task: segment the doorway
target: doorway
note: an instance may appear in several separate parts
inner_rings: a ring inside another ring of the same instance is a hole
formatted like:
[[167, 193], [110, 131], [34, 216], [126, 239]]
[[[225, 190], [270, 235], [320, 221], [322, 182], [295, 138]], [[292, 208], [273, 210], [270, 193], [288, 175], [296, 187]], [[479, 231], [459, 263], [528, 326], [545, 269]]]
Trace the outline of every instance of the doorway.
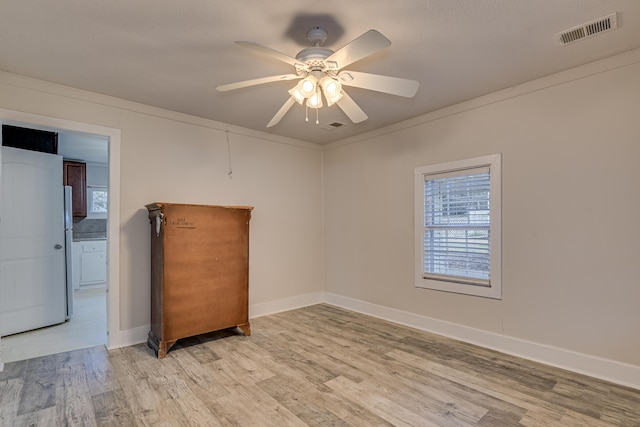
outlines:
[[[120, 131], [116, 129], [86, 124], [48, 117], [0, 109], [0, 121], [4, 124], [51, 131], [93, 141], [97, 139], [104, 142], [106, 153], [104, 167], [108, 176], [105, 188], [109, 190], [108, 212], [103, 216], [106, 223], [106, 239], [108, 243], [106, 254], [108, 265], [106, 286], [95, 286], [85, 290], [78, 296], [77, 319], [81, 321], [83, 315], [91, 312], [100, 314], [101, 318], [84, 318], [85, 330], [91, 327], [90, 323], [97, 324], [101, 330], [91, 332], [94, 336], [93, 341], [79, 340], [69, 341], [69, 347], [65, 348], [53, 346], [49, 343], [59, 341], [53, 338], [56, 332], [45, 329], [35, 331], [32, 335], [39, 334], [43, 345], [37, 344], [33, 346], [50, 350], [41, 350], [37, 354], [33, 353], [33, 357], [43, 355], [43, 351], [49, 354], [95, 345], [105, 345], [109, 348], [118, 347], [119, 333], [118, 321], [119, 317], [118, 254], [119, 230], [119, 167], [118, 163], [120, 142]], [[16, 341], [13, 337], [0, 339], [0, 371], [3, 364], [15, 360], [6, 350], [2, 352], [3, 347], [7, 347], [10, 339]], [[98, 147], [89, 142], [84, 148], [90, 151], [101, 151]], [[78, 337], [80, 333], [72, 333], [71, 336]], [[115, 163], [110, 159], [116, 159]], [[72, 156], [78, 158], [83, 156]]]

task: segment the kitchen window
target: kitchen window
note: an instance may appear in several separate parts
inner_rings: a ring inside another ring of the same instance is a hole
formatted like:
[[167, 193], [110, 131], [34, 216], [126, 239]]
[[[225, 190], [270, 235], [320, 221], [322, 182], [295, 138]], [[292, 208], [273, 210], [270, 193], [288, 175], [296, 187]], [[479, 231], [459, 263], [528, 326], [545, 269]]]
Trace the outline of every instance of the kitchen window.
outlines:
[[500, 167], [501, 155], [488, 156], [415, 168], [415, 208], [416, 258], [415, 285], [418, 287], [500, 299], [501, 295], [501, 208]]
[[88, 189], [89, 213], [107, 213], [108, 205], [108, 191], [107, 187], [103, 186], [89, 186]]

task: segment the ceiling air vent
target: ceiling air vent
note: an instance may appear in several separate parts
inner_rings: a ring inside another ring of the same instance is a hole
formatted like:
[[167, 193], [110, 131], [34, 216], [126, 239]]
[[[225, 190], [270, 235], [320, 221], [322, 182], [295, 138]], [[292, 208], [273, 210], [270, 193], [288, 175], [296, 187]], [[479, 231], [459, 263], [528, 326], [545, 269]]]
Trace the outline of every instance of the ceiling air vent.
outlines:
[[334, 130], [345, 125], [344, 123], [338, 122], [333, 122], [325, 125], [320, 126], [321, 128], [325, 130], [330, 131]]
[[568, 44], [594, 36], [617, 28], [617, 13], [613, 13], [609, 15], [556, 34], [557, 38], [562, 45]]

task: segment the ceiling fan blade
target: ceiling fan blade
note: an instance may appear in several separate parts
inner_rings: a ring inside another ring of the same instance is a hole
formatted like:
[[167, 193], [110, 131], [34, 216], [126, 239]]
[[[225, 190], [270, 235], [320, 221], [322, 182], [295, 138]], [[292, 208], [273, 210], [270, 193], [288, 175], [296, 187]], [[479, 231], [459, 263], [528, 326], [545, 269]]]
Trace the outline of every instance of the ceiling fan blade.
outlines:
[[302, 77], [294, 74], [284, 74], [286, 75], [281, 75], [265, 77], [233, 83], [222, 85], [216, 87], [217, 90], [222, 92], [261, 84], [279, 81], [284, 81], [298, 79]]
[[391, 42], [382, 34], [375, 30], [370, 30], [349, 43], [328, 57], [325, 62], [330, 69], [341, 69], [351, 64], [375, 53], [391, 45]]
[[283, 117], [293, 105], [296, 101], [293, 97], [289, 97], [287, 100], [274, 116], [271, 120], [267, 125], [266, 127], [268, 128], [273, 126], [277, 124]]
[[307, 69], [307, 65], [301, 62], [294, 58], [275, 50], [262, 45], [258, 44], [254, 42], [242, 41], [235, 41], [236, 44], [250, 50], [266, 55], [297, 67], [301, 67]]
[[368, 117], [364, 112], [355, 102], [351, 97], [343, 91], [343, 95], [341, 99], [336, 103], [349, 118], [353, 123], [359, 123], [367, 119]]
[[419, 87], [419, 83], [417, 81], [399, 78], [352, 71], [346, 71], [339, 74], [338, 77], [341, 83], [346, 86], [351, 86], [410, 98], [415, 95]]

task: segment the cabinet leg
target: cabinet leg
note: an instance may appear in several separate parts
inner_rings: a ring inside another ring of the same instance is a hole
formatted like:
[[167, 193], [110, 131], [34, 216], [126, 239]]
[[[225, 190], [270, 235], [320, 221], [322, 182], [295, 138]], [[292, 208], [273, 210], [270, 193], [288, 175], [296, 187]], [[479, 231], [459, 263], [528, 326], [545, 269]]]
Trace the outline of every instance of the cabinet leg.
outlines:
[[147, 346], [152, 349], [155, 353], [158, 359], [163, 359], [172, 346], [177, 342], [177, 340], [169, 341], [164, 340], [160, 340], [153, 332], [149, 332], [147, 342]]
[[167, 350], [167, 343], [164, 341], [160, 341], [159, 346], [159, 348], [157, 354], [158, 359], [162, 359], [166, 356]]
[[247, 323], [240, 325], [237, 326], [243, 331], [244, 336], [249, 336], [251, 335], [251, 331], [250, 324], [248, 321]]
[[158, 357], [159, 353], [159, 340], [151, 330], [148, 334], [147, 342], [147, 346], [154, 351], [157, 357]]

